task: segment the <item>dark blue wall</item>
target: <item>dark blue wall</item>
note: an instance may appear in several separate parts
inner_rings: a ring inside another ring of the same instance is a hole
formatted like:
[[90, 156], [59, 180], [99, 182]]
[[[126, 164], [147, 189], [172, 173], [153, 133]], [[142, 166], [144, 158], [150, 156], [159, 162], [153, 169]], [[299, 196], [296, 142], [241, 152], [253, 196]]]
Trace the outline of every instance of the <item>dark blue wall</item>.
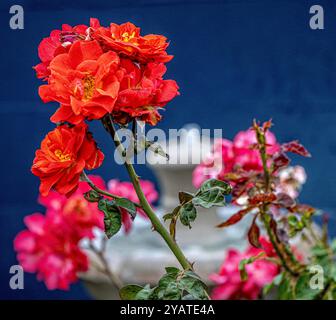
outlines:
[[[13, 1], [1, 0], [0, 27], [1, 50], [0, 55], [0, 166], [2, 173], [0, 188], [0, 298], [84, 298], [88, 296], [80, 285], [75, 285], [69, 293], [46, 291], [44, 285], [36, 282], [34, 275], [26, 275], [25, 291], [12, 291], [8, 289], [9, 267], [16, 262], [12, 247], [12, 241], [16, 233], [23, 228], [22, 220], [25, 215], [41, 209], [36, 203], [38, 180], [29, 172], [34, 153], [44, 135], [53, 127], [47, 120], [56, 108], [51, 104], [44, 105], [39, 99], [37, 92], [39, 84], [31, 67], [38, 62], [37, 49], [40, 40], [63, 23], [76, 24], [87, 23], [91, 16], [100, 18], [103, 23], [131, 21], [142, 27], [144, 33], [162, 33], [172, 41], [168, 52], [175, 54], [175, 58], [169, 65], [169, 76], [177, 80], [181, 88], [181, 95], [168, 106], [160, 128], [179, 128], [186, 123], [195, 122], [205, 128], [223, 128], [226, 136], [230, 138], [239, 130], [247, 128], [254, 117], [263, 120], [272, 117], [276, 125], [274, 130], [280, 140], [286, 141], [296, 138], [300, 139], [313, 154], [313, 158], [300, 160], [307, 170], [309, 178], [302, 195], [302, 200], [327, 210], [332, 213], [336, 206], [336, 174], [335, 170], [336, 150], [335, 123], [336, 117], [336, 5], [335, 1], [274, 0], [182, 1], [155, 0], [73, 1]], [[325, 5], [325, 30], [312, 31], [309, 27], [309, 7], [315, 3]], [[9, 6], [20, 3], [25, 9], [25, 30], [11, 30], [8, 25], [9, 17]], [[124, 170], [111, 164], [111, 151], [102, 169], [97, 170], [107, 179], [114, 177], [127, 179]], [[112, 144], [98, 124], [93, 124], [93, 130], [105, 153]], [[138, 169], [142, 176], [154, 180], [152, 173], [141, 165]]]

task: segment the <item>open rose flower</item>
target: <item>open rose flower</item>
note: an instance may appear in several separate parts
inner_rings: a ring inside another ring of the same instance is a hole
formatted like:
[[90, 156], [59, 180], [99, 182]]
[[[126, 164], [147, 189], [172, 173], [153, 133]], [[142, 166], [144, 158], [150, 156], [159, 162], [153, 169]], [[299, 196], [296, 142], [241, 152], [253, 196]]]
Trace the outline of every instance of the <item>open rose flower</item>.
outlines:
[[117, 54], [111, 51], [104, 53], [99, 45], [96, 41], [77, 41], [71, 47], [68, 53], [61, 54], [55, 57], [51, 62], [49, 67], [51, 72], [47, 85], [40, 86], [39, 91], [39, 95], [44, 102], [55, 101], [59, 102], [61, 106], [51, 119], [54, 122], [58, 122], [67, 121], [75, 124], [85, 119], [100, 119], [106, 114], [112, 112], [116, 99], [118, 98], [119, 82], [124, 74], [119, 68], [119, 58]]
[[163, 63], [149, 63], [145, 65], [139, 65], [128, 59], [121, 59], [121, 67], [124, 71], [124, 76], [120, 84], [120, 91], [113, 112], [115, 120], [121, 123], [128, 122], [133, 118], [137, 118], [154, 126], [161, 118], [160, 114], [158, 112], [158, 108], [164, 106], [178, 94], [178, 86], [174, 80], [163, 80], [163, 76], [167, 70]]
[[80, 175], [84, 169], [92, 170], [100, 166], [104, 158], [103, 153], [97, 148], [96, 144], [91, 135], [87, 130], [87, 125], [83, 124], [74, 127], [70, 127], [66, 125], [59, 126], [47, 134], [41, 144], [41, 148], [36, 151], [35, 157], [32, 168], [32, 173], [40, 178], [41, 182], [40, 187], [40, 192], [43, 196], [47, 196], [51, 188], [53, 188], [60, 193], [69, 196], [75, 192], [78, 186]]
[[79, 238], [64, 225], [62, 221], [49, 216], [45, 216], [38, 213], [25, 217], [25, 223], [28, 229], [20, 232], [16, 237], [14, 241], [14, 247], [17, 252], [17, 258], [20, 264], [26, 272], [37, 273], [38, 279], [44, 281], [49, 290], [58, 289], [68, 290], [70, 284], [78, 280], [78, 272], [85, 272], [88, 268], [88, 261], [87, 257], [80, 249], [78, 245]]
[[[135, 203], [139, 203], [139, 200], [133, 186], [131, 182], [123, 182], [113, 179], [108, 182], [108, 191], [113, 194], [122, 197], [126, 198], [130, 200]], [[158, 193], [155, 189], [155, 187], [153, 183], [149, 181], [145, 180], [141, 180], [140, 185], [148, 202], [151, 204], [158, 199]], [[125, 232], [129, 232], [131, 228], [132, 222], [130, 216], [126, 210], [121, 209], [122, 215], [122, 222]], [[142, 216], [146, 217], [141, 208], [136, 209]]]
[[[93, 229], [95, 227], [104, 230], [104, 221], [103, 223], [104, 215], [98, 208], [97, 203], [88, 202], [83, 196], [83, 194], [91, 189], [87, 182], [79, 182], [78, 189], [69, 197], [62, 195], [55, 191], [50, 191], [47, 196], [39, 195], [39, 202], [47, 208], [47, 214], [55, 217], [59, 217], [69, 225], [82, 237], [94, 238]], [[89, 175], [90, 180], [98, 187], [101, 189], [106, 189], [104, 180], [100, 176]]]
[[159, 35], [151, 34], [143, 36], [140, 35], [140, 28], [129, 22], [120, 25], [113, 23], [107, 28], [100, 26], [99, 22], [96, 19], [96, 28], [93, 29], [92, 37], [98, 40], [105, 47], [111, 49], [119, 54], [126, 56], [140, 63], [157, 62], [168, 62], [174, 57], [167, 54], [166, 50], [169, 44], [166, 37]]
[[263, 287], [267, 284], [271, 283], [276, 275], [279, 273], [279, 266], [265, 259], [260, 259], [246, 266], [248, 277], [246, 281], [241, 280], [239, 269], [239, 264], [241, 260], [257, 255], [264, 251], [267, 257], [275, 257], [276, 255], [270, 242], [261, 237], [260, 241], [264, 249], [258, 249], [251, 246], [244, 252], [242, 253], [235, 249], [228, 250], [225, 260], [220, 269], [218, 274], [213, 274], [209, 277], [217, 285], [212, 293], [212, 298], [216, 300], [241, 299], [248, 299], [250, 300], [257, 299], [260, 294]]
[[41, 79], [46, 79], [50, 74], [49, 65], [53, 58], [60, 54], [68, 52], [72, 44], [76, 41], [80, 39], [85, 39], [86, 33], [88, 27], [84, 25], [80, 25], [73, 27], [67, 24], [63, 24], [61, 30], [53, 30], [50, 34], [50, 36], [43, 39], [39, 45], [38, 50], [38, 54], [41, 61], [39, 64], [34, 67], [37, 77]]

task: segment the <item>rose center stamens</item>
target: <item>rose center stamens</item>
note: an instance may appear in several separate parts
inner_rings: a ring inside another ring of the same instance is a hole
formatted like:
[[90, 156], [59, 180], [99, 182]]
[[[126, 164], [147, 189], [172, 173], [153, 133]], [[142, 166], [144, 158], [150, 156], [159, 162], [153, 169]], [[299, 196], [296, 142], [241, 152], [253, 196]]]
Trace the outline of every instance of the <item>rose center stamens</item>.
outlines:
[[91, 100], [94, 94], [95, 84], [95, 80], [93, 76], [89, 75], [85, 77], [84, 76], [83, 82], [84, 88], [84, 92], [83, 96], [84, 100]]
[[62, 162], [69, 161], [71, 160], [71, 155], [69, 154], [64, 154], [60, 149], [56, 149], [54, 153], [57, 158]]
[[124, 32], [121, 37], [122, 37], [122, 39], [124, 42], [128, 42], [135, 37], [135, 31], [133, 31], [130, 35], [128, 32]]

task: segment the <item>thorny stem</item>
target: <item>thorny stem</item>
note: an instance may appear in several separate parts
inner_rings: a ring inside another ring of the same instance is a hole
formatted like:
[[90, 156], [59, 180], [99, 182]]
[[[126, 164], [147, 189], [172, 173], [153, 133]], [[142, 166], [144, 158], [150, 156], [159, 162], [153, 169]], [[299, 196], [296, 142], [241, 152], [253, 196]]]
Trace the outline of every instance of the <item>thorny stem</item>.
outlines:
[[[141, 188], [139, 178], [134, 169], [133, 165], [125, 157], [125, 166], [138, 197], [142, 208], [150, 220], [153, 226], [154, 230], [158, 232], [164, 240], [177, 259], [184, 270], [193, 270], [191, 263], [187, 259], [178, 245], [173, 239], [165, 227], [160, 221], [151, 207], [146, 198]], [[105, 128], [111, 136], [114, 141], [116, 148], [120, 150], [121, 155], [125, 155], [125, 150], [117, 134], [110, 114], [102, 120], [102, 121]]]
[[113, 272], [111, 270], [109, 266], [108, 262], [105, 257], [106, 245], [107, 240], [108, 239], [104, 238], [102, 244], [102, 248], [98, 249], [94, 246], [92, 242], [90, 241], [89, 245], [89, 249], [96, 254], [96, 255], [100, 261], [103, 267], [103, 268], [102, 272], [107, 276], [112, 284], [119, 290], [123, 287], [123, 284], [120, 278]]
[[[275, 232], [272, 228], [269, 219], [267, 218], [268, 204], [264, 204], [259, 208], [260, 212], [261, 218], [264, 224], [269, 237], [275, 250], [281, 261], [283, 266], [291, 275], [296, 276], [299, 274], [299, 270], [302, 270], [303, 266], [297, 261], [292, 253], [286, 246], [286, 245], [280, 242]], [[264, 179], [264, 192], [267, 193], [271, 190], [270, 180], [270, 172], [267, 164], [266, 141], [265, 133], [261, 131], [259, 127], [255, 126], [257, 140], [259, 145], [259, 150], [262, 162], [263, 167]]]
[[280, 259], [283, 266], [289, 273], [296, 276], [297, 272], [291, 269], [291, 268], [288, 264], [284, 255], [277, 242], [276, 236], [272, 230], [266, 215], [267, 210], [267, 206], [262, 206], [260, 209], [261, 218], [264, 224], [270, 240], [273, 246], [275, 251]]

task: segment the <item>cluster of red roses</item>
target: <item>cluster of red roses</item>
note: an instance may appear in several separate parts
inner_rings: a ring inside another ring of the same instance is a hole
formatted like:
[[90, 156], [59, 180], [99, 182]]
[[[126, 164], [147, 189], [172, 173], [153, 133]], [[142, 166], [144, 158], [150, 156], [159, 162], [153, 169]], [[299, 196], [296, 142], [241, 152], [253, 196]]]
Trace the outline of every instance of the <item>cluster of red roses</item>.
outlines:
[[179, 94], [176, 81], [163, 79], [166, 69], [165, 63], [174, 58], [166, 53], [168, 42], [164, 36], [152, 34], [141, 36], [140, 29], [131, 23], [118, 25], [113, 23], [108, 27], [101, 26], [98, 20], [91, 18], [90, 26], [80, 25], [73, 27], [64, 24], [61, 30], [53, 30], [49, 37], [42, 40], [39, 46], [39, 56], [42, 62], [35, 67], [37, 76], [48, 83], [39, 87], [39, 95], [44, 102], [57, 101], [60, 105], [50, 120], [60, 125], [48, 134], [41, 144], [41, 149], [36, 152], [32, 172], [41, 178], [40, 192], [46, 196], [51, 188], [69, 196], [76, 190], [81, 172], [85, 169], [91, 170], [100, 166], [104, 157], [102, 153], [97, 147], [84, 121], [98, 119], [110, 114], [116, 123], [125, 124], [136, 118], [154, 126], [161, 118], [158, 110]]
[[[94, 238], [94, 228], [104, 229], [104, 215], [98, 208], [97, 203], [88, 202], [82, 195], [92, 188], [85, 182], [80, 182], [78, 188], [69, 198], [51, 190], [47, 196], [39, 195], [39, 201], [46, 209], [46, 214], [36, 213], [25, 217], [24, 221], [28, 229], [20, 232], [14, 240], [14, 247], [17, 252], [17, 259], [26, 272], [37, 273], [38, 279], [44, 281], [49, 290], [58, 289], [68, 290], [70, 284], [78, 280], [78, 273], [87, 271], [89, 266], [88, 257], [78, 244], [84, 238], [90, 239]], [[101, 177], [89, 175], [90, 180], [99, 188], [136, 202], [138, 201], [133, 185], [129, 182], [123, 182], [116, 180], [110, 180], [107, 185]], [[158, 199], [158, 194], [153, 184], [149, 181], [141, 180], [140, 184], [148, 200], [151, 204]], [[123, 227], [126, 233], [131, 229], [131, 217], [125, 210], [121, 209]], [[142, 214], [141, 208], [137, 212]]]

